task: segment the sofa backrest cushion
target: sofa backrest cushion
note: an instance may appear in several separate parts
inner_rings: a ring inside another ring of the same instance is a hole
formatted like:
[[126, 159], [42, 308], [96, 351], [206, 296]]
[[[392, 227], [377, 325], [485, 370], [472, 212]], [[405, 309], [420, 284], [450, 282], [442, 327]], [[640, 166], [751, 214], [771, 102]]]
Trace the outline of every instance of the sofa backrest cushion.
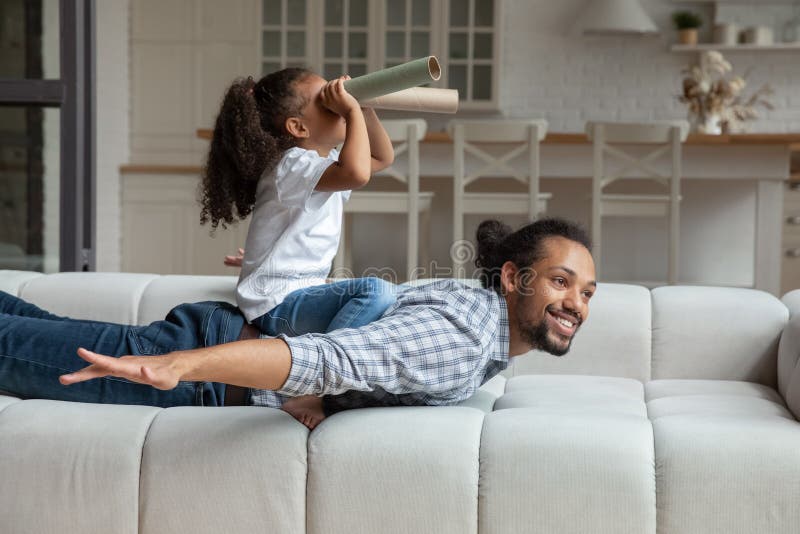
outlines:
[[791, 316], [797, 315], [800, 311], [800, 289], [796, 289], [785, 294], [781, 299], [783, 303], [789, 310]]
[[785, 400], [787, 405], [796, 417], [800, 419], [800, 315], [792, 315], [782, 334], [779, 345], [778, 366], [778, 390]]
[[66, 272], [37, 277], [28, 281], [19, 293], [20, 297], [52, 313], [77, 319], [88, 319], [125, 324], [137, 324], [140, 299], [146, 288], [159, 275], [124, 273], [97, 273]]
[[680, 379], [684, 378], [734, 380], [753, 382], [773, 387], [777, 386], [777, 350], [781, 333], [788, 320], [789, 313], [785, 305], [769, 293], [750, 289], [711, 287], [665, 286], [652, 290], [653, 310], [653, 348], [652, 379]]
[[145, 289], [142, 295], [138, 313], [139, 324], [145, 324], [165, 318], [170, 309], [179, 304], [206, 301], [223, 301], [235, 304], [235, 292], [237, 277], [231, 276], [168, 275], [164, 275], [152, 280]]
[[641, 381], [649, 380], [651, 375], [650, 365], [651, 343], [651, 304], [650, 291], [643, 286], [601, 283], [590, 302], [589, 316], [576, 334], [571, 349], [565, 356], [557, 357], [537, 350], [512, 359], [512, 375], [539, 374], [580, 374], [612, 376], [637, 379]]
[[27, 271], [0, 270], [0, 291], [3, 291], [12, 295], [19, 296], [21, 291], [28, 282], [33, 279], [44, 276], [42, 273]]

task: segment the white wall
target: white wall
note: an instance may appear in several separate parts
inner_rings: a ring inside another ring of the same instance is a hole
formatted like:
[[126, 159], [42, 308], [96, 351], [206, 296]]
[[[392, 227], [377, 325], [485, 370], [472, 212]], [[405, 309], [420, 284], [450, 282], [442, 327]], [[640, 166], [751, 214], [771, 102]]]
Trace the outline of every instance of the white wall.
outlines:
[[131, 133], [132, 161], [140, 163], [201, 164], [208, 143], [196, 138], [195, 129], [212, 127], [224, 90], [236, 76], [255, 74], [258, 63], [257, 57], [259, 22], [255, 17], [257, 4], [254, 0], [131, 0], [131, 90], [132, 112]]
[[120, 267], [121, 213], [120, 190], [120, 166], [130, 161], [130, 146], [129, 29], [129, 0], [105, 0], [96, 3], [96, 47], [97, 51], [96, 70], [96, 140], [97, 149], [96, 172], [97, 181], [96, 232], [96, 267], [98, 271], [118, 271]]

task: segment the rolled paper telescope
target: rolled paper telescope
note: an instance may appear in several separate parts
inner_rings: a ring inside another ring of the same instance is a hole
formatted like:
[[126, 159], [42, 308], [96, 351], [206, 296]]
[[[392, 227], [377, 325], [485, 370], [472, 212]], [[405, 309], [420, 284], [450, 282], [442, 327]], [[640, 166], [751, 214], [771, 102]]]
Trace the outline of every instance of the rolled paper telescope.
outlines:
[[441, 70], [438, 60], [433, 55], [415, 60], [348, 80], [344, 85], [346, 90], [360, 102], [425, 84], [431, 81], [438, 81], [441, 76]]
[[359, 102], [360, 104], [378, 109], [440, 113], [457, 113], [459, 100], [457, 90], [435, 88], [414, 87]]

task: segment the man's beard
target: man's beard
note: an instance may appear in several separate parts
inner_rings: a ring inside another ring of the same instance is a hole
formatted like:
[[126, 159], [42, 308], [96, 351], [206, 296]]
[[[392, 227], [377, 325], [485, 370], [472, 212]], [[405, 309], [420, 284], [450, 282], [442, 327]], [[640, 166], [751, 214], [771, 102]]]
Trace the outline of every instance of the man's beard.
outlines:
[[[568, 338], [556, 332], [552, 332], [548, 326], [546, 316], [537, 324], [519, 322], [519, 330], [524, 340], [534, 348], [540, 350], [547, 352], [555, 356], [562, 356], [570, 350], [571, 344], [575, 334]], [[548, 306], [545, 311], [545, 315], [552, 309], [552, 306]], [[552, 339], [554, 338], [562, 341], [560, 344]]]

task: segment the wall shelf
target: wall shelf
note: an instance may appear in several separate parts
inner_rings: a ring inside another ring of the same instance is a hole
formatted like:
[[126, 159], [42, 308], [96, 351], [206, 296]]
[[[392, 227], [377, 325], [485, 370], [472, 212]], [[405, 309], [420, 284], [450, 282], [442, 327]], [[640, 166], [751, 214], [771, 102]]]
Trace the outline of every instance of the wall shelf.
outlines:
[[721, 51], [734, 52], [739, 51], [743, 52], [764, 51], [783, 51], [800, 50], [800, 42], [792, 43], [777, 43], [770, 45], [758, 45], [750, 44], [728, 45], [706, 43], [695, 45], [684, 45], [676, 44], [671, 46], [670, 50], [677, 53], [686, 52], [698, 52], [714, 50]]

